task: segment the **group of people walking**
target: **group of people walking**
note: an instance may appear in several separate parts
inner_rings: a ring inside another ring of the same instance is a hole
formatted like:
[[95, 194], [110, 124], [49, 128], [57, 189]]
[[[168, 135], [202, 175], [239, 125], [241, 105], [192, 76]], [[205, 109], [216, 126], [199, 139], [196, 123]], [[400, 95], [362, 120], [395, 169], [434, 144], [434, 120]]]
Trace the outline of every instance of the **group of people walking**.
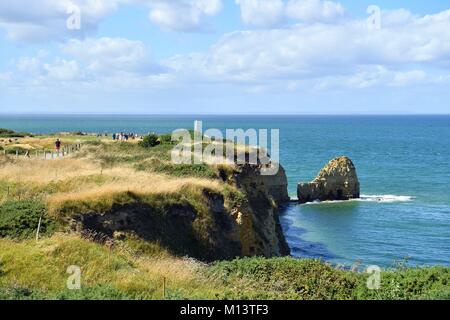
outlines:
[[132, 139], [133, 140], [138, 138], [138, 135], [134, 133], [125, 133], [121, 132], [119, 133], [115, 133], [112, 135], [112, 139], [115, 141], [127, 141], [130, 139]]
[[[115, 141], [127, 141], [131, 139], [134, 140], [139, 138], [139, 136], [137, 134], [133, 133], [125, 133], [121, 132], [119, 133], [115, 133], [112, 135], [112, 139]], [[56, 151], [59, 152], [61, 149], [62, 143], [60, 139], [58, 138], [54, 143]]]

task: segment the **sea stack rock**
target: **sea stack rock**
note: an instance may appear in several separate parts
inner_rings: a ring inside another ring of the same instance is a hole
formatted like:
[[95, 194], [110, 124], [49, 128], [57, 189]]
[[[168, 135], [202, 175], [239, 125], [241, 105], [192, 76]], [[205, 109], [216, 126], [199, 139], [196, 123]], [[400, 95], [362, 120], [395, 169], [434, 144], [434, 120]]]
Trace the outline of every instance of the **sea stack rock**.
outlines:
[[343, 156], [332, 160], [321, 170], [316, 178], [311, 183], [299, 183], [298, 186], [297, 191], [299, 203], [304, 203], [319, 200], [319, 201], [344, 200], [354, 199], [360, 197], [360, 186], [355, 167], [352, 161], [347, 157]]

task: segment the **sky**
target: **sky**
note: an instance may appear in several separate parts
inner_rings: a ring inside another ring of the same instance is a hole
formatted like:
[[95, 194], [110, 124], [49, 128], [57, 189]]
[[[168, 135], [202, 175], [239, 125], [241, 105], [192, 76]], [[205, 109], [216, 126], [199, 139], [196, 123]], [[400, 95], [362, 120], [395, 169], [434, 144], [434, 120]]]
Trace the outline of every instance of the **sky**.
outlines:
[[0, 2], [0, 113], [111, 113], [161, 114], [450, 114], [450, 0], [409, 1], [404, 0], [342, 1], [304, 0], [16, 0]]

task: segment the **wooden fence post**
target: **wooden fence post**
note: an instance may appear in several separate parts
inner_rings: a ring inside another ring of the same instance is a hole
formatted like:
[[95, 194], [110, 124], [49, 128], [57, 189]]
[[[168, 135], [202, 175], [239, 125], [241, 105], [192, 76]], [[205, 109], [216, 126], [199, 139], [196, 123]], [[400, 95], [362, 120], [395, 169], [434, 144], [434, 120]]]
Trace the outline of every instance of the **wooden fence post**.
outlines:
[[167, 299], [166, 298], [166, 277], [163, 277], [163, 300]]
[[39, 219], [38, 226], [36, 234], [36, 243], [39, 239], [39, 234], [41, 226], [42, 218], [42, 214]]

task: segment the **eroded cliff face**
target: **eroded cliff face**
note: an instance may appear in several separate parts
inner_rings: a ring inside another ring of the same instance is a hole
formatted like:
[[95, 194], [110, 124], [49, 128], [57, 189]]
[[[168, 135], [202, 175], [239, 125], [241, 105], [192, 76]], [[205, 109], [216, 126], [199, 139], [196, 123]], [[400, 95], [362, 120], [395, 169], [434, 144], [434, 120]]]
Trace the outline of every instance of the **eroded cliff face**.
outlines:
[[246, 195], [247, 204], [241, 208], [236, 209], [242, 217], [243, 222], [240, 228], [242, 248], [244, 256], [267, 256], [265, 257], [290, 255], [290, 250], [282, 231], [279, 219], [279, 205], [289, 200], [287, 188], [287, 180], [284, 169], [280, 166], [280, 169], [276, 175], [270, 176], [261, 175], [262, 166], [250, 165], [239, 166], [238, 172], [234, 176], [235, 186]]
[[360, 196], [360, 184], [357, 176], [356, 169], [352, 161], [347, 157], [343, 156], [332, 160], [323, 168], [312, 182], [308, 183], [299, 183], [297, 190], [299, 203], [304, 203], [317, 200], [323, 201], [330, 200], [347, 200], [361, 197]]
[[101, 234], [112, 239], [120, 239], [131, 234], [147, 241], [158, 242], [161, 246], [178, 255], [186, 255], [203, 260], [231, 259], [244, 256], [263, 256], [267, 257], [289, 255], [290, 251], [281, 229], [278, 214], [278, 205], [288, 200], [286, 175], [282, 167], [276, 176], [261, 176], [261, 166], [251, 165], [235, 166], [231, 175], [226, 178], [227, 184], [235, 187], [244, 198], [237, 203], [231, 201], [219, 193], [204, 190], [200, 200], [206, 203], [206, 210], [200, 210], [189, 202], [175, 203], [170, 203], [157, 207], [137, 201], [131, 204], [115, 204], [109, 212], [99, 213], [90, 213], [79, 214], [71, 220], [71, 229], [81, 233], [86, 232], [92, 232]]

